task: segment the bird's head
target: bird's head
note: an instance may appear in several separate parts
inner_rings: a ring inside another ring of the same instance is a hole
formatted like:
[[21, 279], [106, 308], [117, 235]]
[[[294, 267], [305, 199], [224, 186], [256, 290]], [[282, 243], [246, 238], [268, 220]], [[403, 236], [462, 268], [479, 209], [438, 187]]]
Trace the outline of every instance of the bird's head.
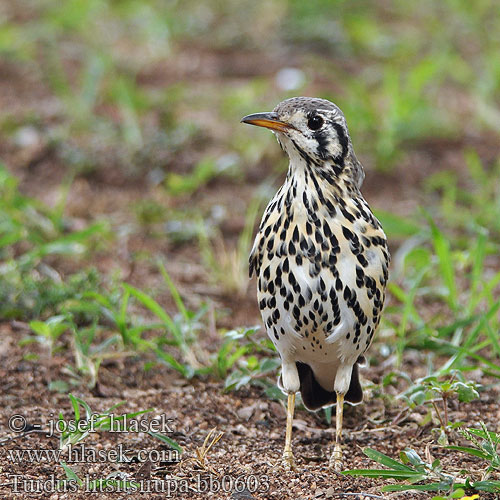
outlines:
[[363, 169], [354, 154], [345, 118], [341, 110], [333, 103], [324, 99], [304, 97], [295, 97], [286, 100], [277, 105], [272, 112], [252, 114], [244, 117], [241, 122], [268, 128], [275, 132], [279, 143], [287, 153], [293, 165], [295, 158], [299, 164], [304, 162], [320, 176], [334, 182], [341, 176], [351, 181], [359, 188], [364, 177]]

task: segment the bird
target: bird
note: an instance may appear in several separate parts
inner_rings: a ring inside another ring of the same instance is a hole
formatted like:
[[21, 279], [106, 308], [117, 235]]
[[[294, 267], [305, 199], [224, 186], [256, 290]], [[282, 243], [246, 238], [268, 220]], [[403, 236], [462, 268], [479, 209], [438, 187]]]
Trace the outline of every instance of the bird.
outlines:
[[257, 300], [266, 331], [281, 358], [281, 372], [277, 384], [287, 396], [287, 414], [285, 440], [282, 462], [287, 470], [296, 466], [291, 444], [296, 392], [300, 392], [304, 406], [313, 412], [336, 404], [336, 427], [334, 448], [329, 461], [329, 468], [339, 471], [343, 465], [342, 434], [344, 402], [359, 404], [364, 399], [357, 368], [365, 364], [365, 356], [379, 324], [384, 303], [390, 258], [386, 235], [360, 191], [365, 176], [363, 167], [355, 155], [344, 114], [335, 104], [326, 99], [307, 97], [292, 97], [278, 104], [272, 112], [256, 113], [243, 117], [240, 122], [270, 129], [289, 158], [288, 171], [284, 182], [270, 201], [265, 210], [249, 256], [249, 274], [257, 277]]

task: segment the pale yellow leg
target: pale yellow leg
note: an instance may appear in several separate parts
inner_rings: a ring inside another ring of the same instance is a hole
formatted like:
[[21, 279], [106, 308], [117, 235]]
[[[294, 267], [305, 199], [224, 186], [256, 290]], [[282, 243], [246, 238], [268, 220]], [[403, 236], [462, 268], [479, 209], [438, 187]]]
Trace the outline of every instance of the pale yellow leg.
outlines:
[[330, 467], [339, 472], [342, 468], [342, 453], [341, 444], [342, 436], [343, 414], [344, 394], [337, 393], [336, 416], [336, 438], [334, 450], [332, 455], [330, 459]]
[[285, 440], [285, 447], [283, 453], [283, 463], [286, 468], [291, 469], [294, 467], [294, 459], [292, 451], [291, 443], [292, 435], [292, 428], [294, 411], [295, 401], [295, 393], [290, 393], [292, 394], [288, 394], [287, 411], [286, 433]]

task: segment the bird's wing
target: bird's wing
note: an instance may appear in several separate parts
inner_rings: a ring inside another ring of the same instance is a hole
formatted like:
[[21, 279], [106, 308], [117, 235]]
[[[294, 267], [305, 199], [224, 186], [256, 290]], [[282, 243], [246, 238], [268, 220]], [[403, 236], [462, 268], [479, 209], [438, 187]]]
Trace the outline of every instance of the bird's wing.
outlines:
[[249, 255], [249, 277], [251, 278], [254, 272], [258, 276], [260, 270], [260, 266], [262, 261], [261, 253], [261, 249], [262, 245], [260, 243], [261, 238], [261, 234], [257, 232], [252, 249]]

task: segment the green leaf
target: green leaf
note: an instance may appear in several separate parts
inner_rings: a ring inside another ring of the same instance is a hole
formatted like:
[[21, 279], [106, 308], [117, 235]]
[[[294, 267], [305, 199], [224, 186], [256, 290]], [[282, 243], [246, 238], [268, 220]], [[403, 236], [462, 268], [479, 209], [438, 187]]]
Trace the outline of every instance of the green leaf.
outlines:
[[471, 486], [475, 489], [479, 491], [483, 491], [495, 493], [500, 493], [500, 481], [496, 480], [486, 480], [484, 481], [480, 481], [472, 483]]
[[184, 340], [181, 332], [169, 314], [151, 297], [145, 293], [129, 284], [123, 283], [123, 287], [133, 296], [139, 300], [143, 305], [164, 322], [168, 331], [173, 334], [178, 346], [181, 347], [184, 345]]
[[438, 483], [432, 483], [421, 485], [414, 485], [416, 484], [408, 485], [387, 485], [382, 487], [380, 491], [384, 492], [407, 491], [411, 490], [422, 491], [449, 491], [451, 484], [447, 482], [442, 482]]
[[29, 323], [30, 328], [34, 331], [33, 332], [37, 334], [45, 337], [50, 338], [50, 329], [48, 325], [44, 322], [42, 321], [34, 320]]
[[168, 446], [177, 451], [181, 454], [183, 453], [183, 450], [181, 446], [172, 439], [162, 434], [150, 431], [146, 433], [153, 437], [160, 440], [168, 445]]
[[454, 384], [454, 389], [457, 391], [459, 400], [461, 402], [465, 402], [467, 403], [480, 398], [478, 391], [469, 383], [457, 382]]
[[498, 332], [493, 331], [493, 330], [489, 322], [490, 321], [486, 321], [484, 325], [488, 336], [494, 349], [495, 354], [499, 359], [500, 357], [500, 342]]
[[76, 474], [64, 461], [60, 461], [60, 465], [61, 465], [65, 473], [67, 478], [72, 481], [75, 481], [79, 486], [83, 486], [83, 482]]
[[92, 413], [92, 411], [89, 405], [85, 401], [80, 398], [76, 397], [71, 394], [68, 396], [74, 400], [85, 409], [86, 415], [86, 420], [90, 420]]
[[409, 471], [397, 470], [375, 469], [354, 469], [350, 470], [342, 471], [342, 474], [347, 475], [357, 476], [374, 477], [378, 477], [400, 479], [414, 479], [417, 481], [424, 479], [425, 475], [420, 472], [415, 471], [411, 470]]
[[127, 283], [123, 283], [122, 285], [124, 289], [137, 299], [152, 312], [166, 324], [169, 326], [169, 329], [175, 329], [175, 325], [169, 314], [151, 297], [145, 293], [138, 289]]
[[237, 390], [251, 381], [251, 376], [242, 372], [238, 370], [233, 372], [226, 378], [224, 386], [226, 390], [234, 389]]
[[413, 472], [413, 469], [397, 461], [382, 453], [370, 448], [366, 448], [362, 451], [367, 457], [381, 464], [396, 470]]
[[181, 313], [185, 320], [189, 320], [189, 315], [180, 295], [165, 267], [161, 260], [158, 264], [159, 268], [164, 280], [168, 287], [173, 299], [176, 304], [178, 309]]
[[54, 380], [49, 383], [48, 387], [50, 391], [59, 392], [57, 393], [66, 394], [69, 389], [69, 385], [66, 381], [62, 380]]
[[74, 414], [75, 420], [77, 423], [80, 419], [80, 410], [78, 402], [76, 398], [70, 393], [69, 395], [70, 401], [72, 405]]
[[448, 303], [451, 309], [456, 310], [458, 306], [457, 299], [457, 295], [455, 279], [455, 275], [453, 267], [453, 257], [451, 253], [449, 241], [444, 236], [430, 216], [427, 216], [431, 229], [431, 235], [434, 248], [439, 260], [439, 266], [442, 279], [448, 291]]
[[449, 445], [451, 446], [446, 446], [446, 448], [452, 450], [459, 451], [473, 455], [483, 459], [487, 459], [487, 457], [484, 452], [474, 448], [461, 446], [455, 446]]
[[154, 351], [160, 359], [164, 361], [173, 368], [183, 375], [183, 377], [190, 378], [193, 376], [193, 371], [189, 369], [189, 367], [180, 363], [170, 354], [164, 351], [159, 348], [154, 348]]
[[403, 452], [407, 457], [409, 461], [413, 466], [418, 468], [422, 468], [425, 464], [418, 454], [412, 449], [407, 449], [403, 451]]

